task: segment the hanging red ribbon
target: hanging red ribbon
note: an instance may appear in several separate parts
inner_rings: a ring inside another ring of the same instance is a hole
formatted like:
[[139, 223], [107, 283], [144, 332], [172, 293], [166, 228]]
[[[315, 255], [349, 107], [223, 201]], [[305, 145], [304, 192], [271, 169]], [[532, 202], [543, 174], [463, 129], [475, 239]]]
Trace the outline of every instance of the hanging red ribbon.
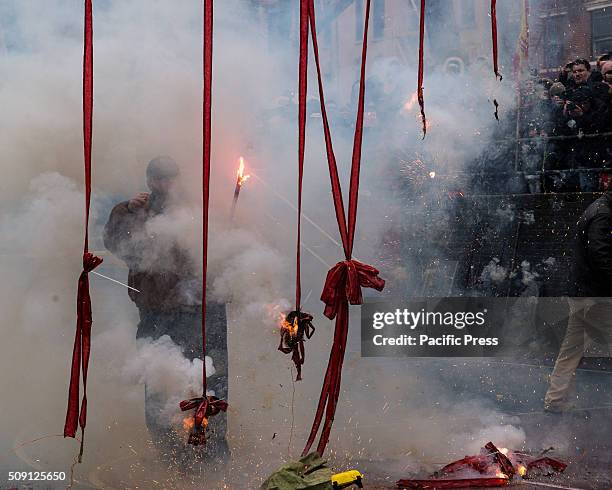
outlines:
[[[85, 0], [84, 7], [84, 45], [83, 68], [83, 126], [84, 148], [85, 188], [85, 230], [83, 260], [83, 269], [79, 277], [77, 292], [77, 317], [75, 337], [72, 359], [68, 403], [64, 429], [64, 437], [75, 437], [78, 424], [81, 429], [81, 442], [78, 461], [82, 461], [87, 413], [87, 398], [86, 394], [88, 369], [91, 345], [91, 337], [92, 315], [88, 273], [102, 263], [102, 259], [91, 254], [88, 249], [88, 229], [91, 195], [91, 158], [92, 136], [93, 92], [93, 46], [92, 5], [91, 0]], [[80, 374], [82, 370], [83, 376], [83, 397], [79, 411]]]
[[[366, 4], [358, 104], [353, 150], [349, 194], [348, 227], [344, 207], [342, 194], [325, 105], [316, 31], [314, 0], [302, 0], [301, 22], [309, 22], [317, 73], [319, 94], [330, 177], [335, 211], [346, 260], [339, 263], [329, 271], [321, 299], [326, 303], [325, 313], [329, 318], [336, 319], [332, 348], [313, 424], [303, 454], [308, 454], [323, 421], [323, 426], [316, 452], [322, 455], [329, 439], [340, 391], [342, 365], [344, 358], [348, 329], [348, 304], [360, 304], [362, 300], [361, 287], [372, 287], [381, 291], [385, 281], [377, 277], [378, 271], [374, 268], [351, 259], [356, 223], [363, 126], [365, 87], [365, 76], [370, 0]], [[301, 44], [301, 52], [305, 49]], [[304, 8], [306, 2], [309, 8]]]
[[[292, 360], [296, 368], [296, 381], [302, 380], [301, 372], [305, 359], [304, 339], [310, 339], [315, 330], [311, 322], [313, 318], [310, 314], [301, 312], [301, 218], [303, 173], [305, 148], [306, 112], [307, 84], [308, 37], [308, 5], [305, 1], [300, 4], [300, 40], [298, 90], [299, 107], [298, 112], [298, 189], [297, 222], [296, 267], [296, 279], [295, 310], [287, 314], [283, 326], [280, 331], [280, 341], [278, 350], [286, 354], [292, 353]], [[293, 330], [293, 324], [295, 320], [296, 324], [295, 332]]]
[[203, 30], [203, 180], [202, 184], [203, 190], [203, 224], [202, 307], [202, 320], [201, 324], [202, 340], [202, 358], [203, 364], [202, 373], [203, 395], [197, 399], [185, 400], [180, 403], [180, 407], [183, 411], [195, 408], [194, 417], [194, 426], [188, 440], [189, 444], [198, 445], [205, 444], [205, 432], [208, 417], [213, 416], [220, 412], [227, 410], [227, 402], [206, 394], [207, 388], [206, 357], [206, 306], [208, 229], [210, 174], [211, 140], [212, 77], [213, 31], [213, 0], [203, 0], [204, 9]]
[[424, 95], [423, 91], [424, 69], [424, 45], [425, 23], [425, 0], [421, 0], [420, 5], [419, 36], [418, 68], [417, 97], [420, 108], [420, 111], [422, 123], [423, 139], [425, 138], [427, 130], [427, 122], [424, 107]]
[[493, 65], [495, 76], [501, 81], [503, 77], [502, 76], [499, 71], [498, 64], [498, 46], [497, 25], [496, 4], [496, 0], [491, 0], [491, 23], [492, 41], [493, 61]]
[[307, 74], [308, 52], [308, 4], [302, 0], [300, 7], [300, 39], [298, 93], [299, 106], [298, 113], [298, 193], [297, 230], [296, 277], [296, 311], [300, 312], [301, 304], [301, 224], [302, 192], [303, 171], [305, 150], [306, 108], [307, 96]]

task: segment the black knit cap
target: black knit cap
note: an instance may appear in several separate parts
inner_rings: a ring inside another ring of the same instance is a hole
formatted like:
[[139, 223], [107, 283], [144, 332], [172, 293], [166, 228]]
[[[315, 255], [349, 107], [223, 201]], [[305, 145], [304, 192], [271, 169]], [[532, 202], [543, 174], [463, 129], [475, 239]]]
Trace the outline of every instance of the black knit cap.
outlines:
[[158, 156], [150, 161], [147, 167], [146, 172], [147, 178], [173, 178], [179, 175], [180, 171], [179, 167], [175, 160], [168, 156]]

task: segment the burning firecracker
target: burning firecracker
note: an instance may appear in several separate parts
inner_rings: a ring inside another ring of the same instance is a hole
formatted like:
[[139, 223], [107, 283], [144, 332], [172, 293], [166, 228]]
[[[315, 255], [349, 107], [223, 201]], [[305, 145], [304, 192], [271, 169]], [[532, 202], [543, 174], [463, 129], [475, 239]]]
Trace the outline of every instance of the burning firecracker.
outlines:
[[233, 220], [237, 203], [242, 186], [250, 177], [249, 173], [245, 175], [244, 170], [245, 172], [244, 158], [241, 156], [239, 159], [239, 167], [237, 173], [237, 178], [234, 193], [232, 204], [231, 213], [230, 219]]
[[[432, 474], [429, 479], [418, 480], [414, 479], [402, 479], [397, 482], [397, 487], [401, 489], [452, 489], [482, 487], [499, 487], [507, 485], [517, 478], [527, 479], [536, 474], [544, 474], [548, 475], [557, 472], [563, 472], [567, 466], [565, 463], [548, 457], [535, 457], [503, 448], [499, 449], [490, 441], [482, 449], [480, 455], [466, 456], [460, 460], [450, 463]], [[474, 478], [475, 472], [483, 476]]]
[[182, 401], [179, 408], [183, 411], [195, 409], [193, 419], [185, 419], [183, 422], [183, 428], [190, 430], [188, 443], [194, 445], [202, 445], [206, 444], [206, 438], [205, 434], [208, 423], [208, 418], [212, 416], [216, 415], [222, 411], [227, 411], [228, 405], [226, 401], [213, 396], [204, 396]]
[[280, 332], [280, 343], [277, 349], [285, 354], [292, 353], [292, 360], [296, 367], [297, 372], [296, 381], [301, 380], [301, 368], [304, 363], [305, 357], [304, 342], [305, 338], [310, 339], [315, 332], [315, 328], [312, 323], [313, 316], [304, 312], [292, 311], [281, 319]]

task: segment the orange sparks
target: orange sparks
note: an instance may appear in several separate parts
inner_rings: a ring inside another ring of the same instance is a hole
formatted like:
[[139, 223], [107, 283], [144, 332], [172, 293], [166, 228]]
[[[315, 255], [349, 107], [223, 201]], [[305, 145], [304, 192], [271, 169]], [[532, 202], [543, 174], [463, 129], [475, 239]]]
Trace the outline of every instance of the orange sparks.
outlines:
[[297, 314], [295, 317], [292, 324], [288, 322], [287, 321], [284, 315], [281, 315], [280, 321], [280, 325], [281, 329], [287, 330], [293, 338], [297, 335], [298, 329], [298, 321]]
[[418, 100], [418, 96], [416, 91], [411, 96], [409, 100], [404, 104], [404, 109], [407, 111], [411, 111], [414, 107]]
[[244, 162], [244, 158], [241, 156], [239, 159], [239, 167], [237, 173], [237, 184], [240, 186], [246, 182], [250, 176], [249, 174], [244, 175], [244, 169], [245, 167]]
[[190, 431], [194, 426], [194, 418], [190, 416], [183, 419], [183, 429], [186, 431]]
[[[191, 416], [184, 418], [182, 422], [183, 428], [183, 429], [188, 432], [192, 430], [193, 429], [195, 425], [195, 421], [193, 416]], [[208, 421], [205, 417], [202, 422], [202, 428], [206, 428], [208, 424]]]
[[506, 479], [509, 477], [506, 474], [499, 470], [497, 470], [495, 475], [496, 475], [497, 478], [502, 478]]

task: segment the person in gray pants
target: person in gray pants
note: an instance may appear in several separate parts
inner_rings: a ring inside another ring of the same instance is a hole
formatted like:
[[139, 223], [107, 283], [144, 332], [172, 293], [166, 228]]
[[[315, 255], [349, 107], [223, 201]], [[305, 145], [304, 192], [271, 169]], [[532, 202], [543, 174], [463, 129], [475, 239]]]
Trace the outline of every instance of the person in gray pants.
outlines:
[[571, 295], [568, 299], [570, 311], [566, 333], [550, 379], [550, 384], [544, 400], [546, 412], [563, 412], [571, 408], [575, 399], [575, 382], [576, 370], [585, 353], [585, 336], [601, 345], [609, 357], [612, 346], [612, 192], [608, 191], [588, 207], [578, 221], [573, 259]]

